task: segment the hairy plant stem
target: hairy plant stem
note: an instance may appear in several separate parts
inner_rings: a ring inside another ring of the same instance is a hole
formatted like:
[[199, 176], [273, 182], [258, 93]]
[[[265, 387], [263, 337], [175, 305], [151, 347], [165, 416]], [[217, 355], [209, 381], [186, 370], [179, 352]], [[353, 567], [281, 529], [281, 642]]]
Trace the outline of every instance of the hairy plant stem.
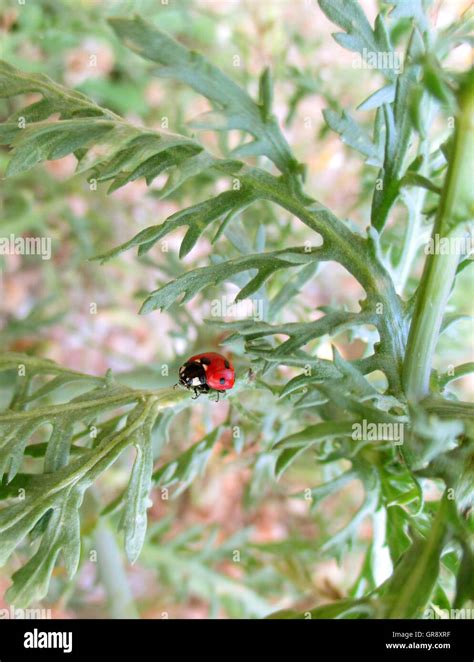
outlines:
[[[432, 362], [446, 305], [453, 286], [460, 255], [454, 250], [445, 254], [435, 251], [427, 257], [417, 294], [413, 318], [410, 329], [402, 376], [405, 392], [409, 399], [419, 400], [427, 396], [429, 391]], [[467, 220], [469, 204], [472, 199], [472, 163], [474, 151], [474, 91], [471, 78], [461, 88], [459, 95], [459, 110], [450, 160], [432, 236], [433, 244], [437, 238], [457, 239], [465, 234], [463, 221]]]
[[367, 300], [360, 305], [375, 311], [380, 304], [382, 313], [376, 315], [381, 339], [378, 351], [390, 359], [385, 365], [385, 371], [392, 391], [397, 394], [401, 389], [400, 375], [402, 368], [406, 342], [405, 319], [402, 303], [395, 290], [392, 279], [383, 265], [377, 236], [372, 235], [367, 239], [353, 231], [321, 203], [308, 198], [304, 201], [301, 196], [289, 190], [276, 178], [255, 168], [245, 168], [243, 179], [264, 198], [275, 203], [293, 214], [306, 225], [323, 237], [324, 245], [318, 249], [321, 254], [321, 260], [333, 260], [338, 262], [354, 276], [366, 291]]

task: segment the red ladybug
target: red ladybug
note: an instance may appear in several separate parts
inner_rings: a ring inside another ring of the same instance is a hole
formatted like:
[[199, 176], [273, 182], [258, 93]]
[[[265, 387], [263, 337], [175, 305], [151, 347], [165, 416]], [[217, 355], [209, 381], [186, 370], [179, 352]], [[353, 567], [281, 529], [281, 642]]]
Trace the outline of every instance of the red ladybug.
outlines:
[[221, 393], [234, 387], [235, 376], [234, 369], [230, 361], [220, 354], [213, 352], [207, 352], [190, 357], [180, 368], [179, 371], [179, 383], [185, 387], [194, 390], [195, 396], [194, 400], [202, 393], [207, 393], [211, 391], [217, 391], [217, 402]]

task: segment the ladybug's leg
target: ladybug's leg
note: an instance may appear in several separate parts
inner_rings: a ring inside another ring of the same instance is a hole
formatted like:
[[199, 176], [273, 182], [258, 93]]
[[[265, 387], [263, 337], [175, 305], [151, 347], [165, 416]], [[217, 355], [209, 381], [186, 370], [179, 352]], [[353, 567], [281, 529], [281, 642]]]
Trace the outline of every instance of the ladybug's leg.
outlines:
[[196, 388], [193, 388], [195, 396], [191, 399], [196, 400], [201, 394], [201, 392]]
[[216, 390], [212, 390], [212, 391], [209, 395], [209, 399], [217, 403], [220, 399], [220, 394], [224, 392], [222, 391]]

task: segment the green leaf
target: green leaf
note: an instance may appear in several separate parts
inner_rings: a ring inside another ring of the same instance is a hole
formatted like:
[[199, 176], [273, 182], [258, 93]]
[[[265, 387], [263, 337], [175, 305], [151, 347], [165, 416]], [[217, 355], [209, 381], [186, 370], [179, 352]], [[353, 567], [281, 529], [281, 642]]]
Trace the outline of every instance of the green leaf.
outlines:
[[413, 469], [419, 469], [425, 466], [442, 453], [453, 449], [457, 444], [457, 437], [463, 433], [465, 426], [461, 420], [440, 420], [436, 415], [430, 414], [420, 408], [416, 408], [412, 413], [411, 435], [410, 435], [406, 445], [406, 450], [407, 456]]
[[47, 449], [45, 454], [44, 469], [46, 473], [52, 472], [64, 466], [68, 463], [73, 432], [73, 424], [68, 417], [64, 417], [58, 416], [55, 421], [52, 433], [47, 445]]
[[[127, 446], [135, 442], [140, 449], [128, 489], [124, 520], [126, 551], [132, 562], [138, 556], [146, 530], [146, 507], [152, 471], [151, 431], [158, 412], [172, 408], [177, 409], [189, 400], [189, 393], [166, 388], [158, 392], [137, 390], [114, 384], [110, 376], [99, 378], [67, 370], [50, 361], [19, 354], [1, 354], [0, 371], [16, 371], [21, 365], [27, 376], [17, 376], [21, 397], [15, 400], [15, 406], [0, 413], [0, 469], [8, 472], [8, 480], [0, 485], [1, 497], [13, 499], [0, 509], [0, 564], [4, 564], [26, 536], [41, 539], [35, 552], [26, 565], [15, 573], [13, 586], [8, 590], [8, 598], [18, 605], [25, 606], [46, 594], [53, 569], [61, 552], [70, 578], [76, 572], [80, 553], [80, 508], [85, 490], [113, 463]], [[40, 474], [20, 474], [26, 445], [36, 431], [47, 424], [53, 427], [47, 443], [34, 444], [27, 452], [34, 457], [45, 457], [44, 473]], [[63, 403], [38, 404], [40, 398], [56, 396], [59, 388], [67, 383], [83, 387], [91, 382], [101, 384]], [[53, 375], [49, 382], [44, 383], [44, 375]], [[93, 422], [96, 434], [90, 433]]]
[[168, 168], [180, 165], [183, 162], [201, 152], [203, 148], [191, 140], [182, 136], [165, 133], [155, 133], [146, 131], [124, 143], [122, 148], [116, 151], [108, 161], [97, 166], [94, 173], [98, 182], [114, 180], [109, 189], [109, 193], [114, 191], [132, 181], [145, 177], [148, 185], [160, 174]]
[[402, 176], [406, 165], [405, 161], [410, 147], [413, 130], [409, 101], [420, 75], [420, 66], [415, 64], [424, 50], [424, 46], [418, 31], [414, 28], [407, 49], [405, 68], [396, 81], [395, 97], [393, 103], [387, 103], [383, 105], [385, 128], [385, 152], [382, 167], [377, 178], [382, 182], [380, 186], [375, 187], [372, 203], [371, 216], [371, 223], [380, 232], [386, 223], [389, 213], [399, 194]]
[[13, 575], [13, 584], [6, 593], [7, 600], [12, 603], [21, 607], [25, 607], [33, 601], [41, 600], [47, 592], [52, 572], [58, 556], [62, 552], [68, 574], [70, 578], [76, 573], [78, 567], [80, 555], [80, 533], [79, 510], [83, 496], [84, 488], [73, 488], [62, 493], [62, 503], [54, 509], [43, 536], [37, 552], [28, 562]]
[[448, 313], [443, 316], [443, 318], [440, 330], [440, 335], [444, 333], [450, 329], [450, 327], [456, 324], [460, 321], [470, 321], [473, 319], [472, 316], [465, 314], [452, 313]]
[[[373, 31], [357, 0], [318, 0], [318, 4], [328, 19], [342, 28], [345, 32], [332, 34], [336, 42], [344, 48], [357, 52], [365, 57], [367, 52], [374, 54], [379, 52], [386, 53], [393, 52], [383, 14], [378, 14]], [[382, 67], [381, 71], [389, 78], [393, 78], [394, 74], [391, 69]]]
[[149, 505], [149, 495], [152, 483], [153, 461], [153, 450], [151, 434], [153, 424], [156, 416], [152, 413], [137, 432], [137, 438], [134, 444], [136, 449], [136, 456], [130, 479], [125, 496], [125, 505], [121, 525], [124, 530], [125, 548], [128, 560], [133, 564], [139, 556], [144, 543], [147, 527], [147, 509]]
[[425, 88], [437, 101], [451, 109], [455, 110], [455, 102], [452, 90], [450, 89], [449, 80], [437, 60], [433, 57], [427, 56], [423, 63], [423, 83]]
[[192, 270], [151, 293], [144, 302], [140, 311], [142, 313], [148, 313], [157, 309], [165, 309], [172, 305], [180, 296], [184, 294], [182, 302], [187, 302], [203, 289], [211, 285], [215, 285], [238, 273], [251, 270], [257, 270], [257, 273], [237, 295], [235, 300], [238, 301], [246, 298], [258, 290], [271, 275], [280, 269], [303, 265], [318, 258], [318, 252], [309, 253], [303, 248], [289, 248], [284, 250], [261, 254], [257, 254], [234, 258], [217, 264]]
[[[326, 313], [323, 317], [311, 322], [270, 325], [265, 322], [250, 320], [244, 320], [225, 324], [220, 327], [230, 331], [236, 331], [248, 341], [253, 341], [271, 335], [288, 335], [289, 339], [278, 346], [273, 355], [276, 360], [281, 357], [288, 356], [305, 345], [312, 340], [327, 335], [335, 335], [355, 326], [374, 323], [376, 317], [369, 313], [351, 313], [344, 311], [324, 309]], [[323, 366], [337, 375], [332, 366], [327, 366], [325, 362], [316, 359], [316, 365], [323, 369]], [[307, 253], [308, 262], [311, 256], [315, 253]], [[297, 251], [302, 249], [289, 249]]]
[[[203, 152], [203, 147], [189, 138], [164, 131], [157, 132], [139, 128], [127, 123], [109, 110], [98, 106], [85, 96], [55, 83], [45, 76], [23, 72], [0, 60], [0, 89], [2, 96], [14, 96], [21, 93], [33, 92], [42, 94], [43, 99], [13, 114], [6, 123], [0, 126], [0, 142], [13, 146], [12, 156], [6, 175], [16, 175], [29, 169], [41, 161], [60, 158], [72, 153], [79, 157], [77, 173], [89, 172], [90, 179], [98, 182], [111, 181], [109, 193], [143, 176], [149, 185], [161, 172], [170, 170], [170, 177], [163, 190], [163, 195], [168, 195], [189, 177], [214, 168], [230, 174], [234, 166], [240, 167], [238, 162], [218, 159]], [[50, 115], [59, 115], [59, 119], [50, 120]]]
[[394, 101], [396, 92], [396, 87], [394, 83], [390, 83], [373, 93], [357, 107], [357, 110], [365, 111], [377, 108], [387, 103], [391, 103]]
[[451, 382], [470, 374], [474, 373], [474, 362], [468, 362], [463, 364], [456, 366], [446, 373], [438, 377], [438, 382], [440, 389], [444, 389]]
[[[39, 73], [24, 72], [0, 59], [0, 97], [12, 97], [20, 94], [39, 93], [45, 98], [40, 102], [36, 102], [14, 115], [12, 119], [24, 118], [27, 124], [44, 120], [54, 113], [59, 113], [63, 119], [69, 119], [78, 114], [102, 115], [102, 109], [82, 93], [65, 88], [55, 83], [46, 75]], [[16, 131], [21, 131], [18, 125]], [[109, 113], [111, 117], [114, 113]]]
[[278, 293], [271, 298], [269, 302], [268, 315], [269, 321], [273, 321], [281, 310], [286, 306], [291, 299], [298, 295], [305, 284], [317, 273], [318, 267], [318, 263], [311, 263], [298, 270], [295, 276], [287, 280]]
[[12, 158], [7, 169], [6, 176], [12, 176], [28, 170], [38, 163], [47, 160], [61, 158], [81, 148], [87, 148], [95, 144], [114, 128], [114, 122], [98, 118], [86, 118], [79, 120], [64, 120], [60, 122], [54, 122], [36, 123], [20, 131], [12, 143], [14, 149]]
[[133, 238], [114, 249], [102, 255], [93, 258], [104, 262], [133, 247], [138, 246], [140, 255], [147, 252], [163, 237], [177, 228], [187, 224], [189, 229], [183, 240], [180, 250], [180, 259], [188, 254], [192, 249], [205, 229], [212, 223], [230, 212], [235, 215], [247, 206], [255, 199], [251, 192], [242, 190], [238, 191], [227, 191], [219, 195], [175, 213], [160, 225], [152, 226], [141, 231]]
[[452, 49], [461, 44], [466, 43], [472, 47], [474, 43], [473, 35], [474, 27], [474, 11], [471, 5], [460, 15], [458, 19], [453, 22], [437, 33], [433, 51], [441, 61]]
[[453, 605], [454, 609], [461, 609], [466, 602], [474, 600], [474, 550], [470, 540], [462, 544], [462, 555], [459, 569], [456, 580], [456, 593]]
[[395, 19], [406, 18], [410, 18], [416, 20], [421, 30], [426, 30], [427, 28], [426, 10], [431, 4], [432, 0], [383, 0], [387, 4], [392, 5], [392, 9], [390, 13], [390, 17]]
[[[434, 446], [438, 445], [446, 452], [438, 452], [428, 464], [416, 471], [418, 475], [430, 478], [441, 478], [451, 491], [451, 495], [455, 498], [457, 506], [461, 511], [471, 507], [474, 481], [474, 443], [472, 430], [469, 434], [469, 427], [465, 421], [466, 432], [469, 438], [462, 443], [452, 448], [456, 442], [455, 435], [461, 429], [453, 426], [446, 427], [446, 421], [441, 421], [441, 429], [437, 434], [437, 439], [433, 442]], [[440, 440], [450, 432], [452, 436], [447, 437], [448, 443], [440, 444]], [[414, 450], [418, 450], [417, 454], [422, 455], [416, 446]], [[456, 420], [449, 423], [461, 423]], [[445, 450], [451, 446], [452, 450]], [[434, 454], [431, 447], [430, 454]], [[422, 437], [421, 444], [424, 441]]]
[[368, 164], [377, 166], [381, 165], [383, 156], [377, 148], [369, 136], [350, 116], [345, 110], [340, 115], [336, 112], [330, 109], [325, 109], [323, 112], [324, 119], [330, 128], [341, 136], [342, 141], [365, 156]]
[[397, 504], [394, 504], [386, 508], [387, 521], [386, 524], [386, 539], [390, 554], [391, 559], [394, 564], [398, 562], [400, 558], [407, 550], [410, 546], [412, 541], [408, 533], [408, 525], [409, 517], [405, 509]]
[[439, 195], [441, 191], [440, 187], [435, 185], [432, 181], [420, 174], [415, 172], [407, 171], [403, 177], [401, 181], [401, 186], [408, 186], [412, 185], [421, 187], [431, 191]]
[[274, 446], [272, 450], [278, 453], [275, 468], [275, 474], [277, 478], [280, 478], [297, 456], [314, 445], [325, 441], [343, 436], [350, 436], [352, 433], [352, 423], [344, 421], [338, 422], [333, 421], [329, 422], [323, 422], [306, 428], [281, 440]]
[[[113, 405], [117, 401], [131, 401], [135, 397], [129, 389], [112, 387], [108, 390], [104, 378], [93, 377], [65, 369], [52, 362], [20, 354], [11, 353], [0, 356], [0, 371], [14, 370], [21, 375], [20, 367], [26, 374], [17, 377], [22, 396], [17, 396], [9, 409], [0, 414], [0, 478], [6, 471], [10, 482], [20, 469], [27, 443], [38, 429], [48, 424], [52, 426], [45, 455], [45, 471], [54, 471], [67, 463], [69, 456], [69, 449], [74, 425], [94, 409], [96, 414]], [[73, 383], [83, 387], [91, 383], [100, 385], [74, 399], [68, 404], [45, 406], [30, 410], [31, 403], [56, 392], [59, 387]], [[34, 377], [57, 373], [55, 377], [44, 384], [29, 390]]]
[[[159, 77], [174, 79], [185, 83], [212, 102], [218, 110], [212, 114], [211, 125], [214, 129], [223, 130], [238, 129], [251, 134], [255, 139], [252, 144], [253, 153], [267, 156], [283, 172], [298, 174], [301, 170], [279, 128], [276, 120], [270, 111], [271, 98], [269, 72], [263, 72], [261, 87], [261, 105], [254, 102], [249, 95], [218, 68], [201, 55], [187, 49], [157, 28], [146, 22], [139, 15], [132, 18], [110, 18], [109, 23], [125, 45], [142, 57], [162, 65], [152, 71]], [[195, 126], [209, 127], [209, 116], [207, 121], [199, 120]]]
[[19, 470], [22, 462], [25, 448], [28, 441], [33, 434], [43, 423], [42, 419], [38, 419], [31, 421], [24, 421], [23, 419], [11, 421], [6, 418], [0, 421], [0, 432], [2, 439], [0, 449], [0, 478], [3, 478], [4, 473], [8, 473], [7, 479], [9, 483], [15, 476]]
[[17, 503], [7, 506], [0, 511], [0, 530], [1, 534], [0, 555], [0, 565], [5, 562], [27, 533], [31, 530], [51, 508], [53, 512], [37, 552], [24, 567], [15, 574], [13, 586], [8, 594], [9, 599], [14, 599], [16, 604], [26, 605], [33, 600], [41, 599], [45, 595], [58, 554], [62, 550], [70, 577], [76, 572], [79, 555], [79, 508], [84, 492], [97, 477], [111, 465], [130, 442], [130, 437], [142, 426], [156, 404], [156, 400], [138, 405], [127, 417], [127, 423], [120, 432], [113, 431], [101, 439], [95, 449], [73, 460], [66, 466], [52, 473], [35, 476], [31, 478], [25, 498]]
[[[339, 491], [349, 483], [358, 477], [357, 471], [350, 470], [343, 473], [329, 481], [311, 489], [311, 510], [314, 511], [322, 500], [331, 495]], [[307, 499], [305, 492], [293, 495], [295, 496], [305, 496]]]
[[204, 543], [197, 548], [196, 532], [193, 539], [189, 540], [192, 530], [188, 529], [183, 536], [177, 536], [169, 542], [160, 540], [149, 550], [145, 560], [153, 571], [157, 570], [165, 583], [171, 582], [172, 587], [179, 586], [181, 595], [189, 595], [212, 605], [218, 599], [231, 617], [239, 618], [246, 617], [263, 618], [272, 610], [270, 604], [261, 597], [261, 591], [253, 586], [251, 582], [244, 582], [240, 579], [232, 579], [220, 569], [214, 569], [211, 565], [213, 561], [218, 563], [229, 558], [233, 549], [248, 545], [246, 537], [236, 535], [226, 540], [221, 550], [212, 548], [212, 533], [205, 531]]
[[221, 432], [220, 426], [218, 427], [175, 459], [165, 464], [156, 471], [152, 477], [153, 483], [162, 487], [167, 487], [176, 483], [180, 483], [179, 487], [174, 491], [173, 496], [175, 497], [185, 491], [198, 475], [202, 474], [212, 454], [213, 448], [219, 437]]
[[271, 71], [268, 67], [262, 72], [259, 83], [259, 101], [263, 116], [267, 120], [271, 118], [271, 114], [273, 102], [273, 85]]
[[345, 599], [329, 604], [320, 606], [303, 612], [299, 612], [291, 610], [283, 610], [274, 612], [266, 618], [273, 619], [302, 619], [306, 620], [319, 619], [354, 618], [374, 618], [377, 616], [376, 611], [376, 606], [367, 598], [361, 599]]
[[380, 494], [380, 483], [377, 471], [367, 463], [353, 460], [353, 469], [357, 476], [362, 482], [364, 487], [365, 493], [362, 504], [347, 524], [335, 533], [329, 536], [321, 546], [320, 549], [322, 553], [333, 553], [340, 549], [346, 544], [350, 543], [357, 533], [360, 525], [365, 518], [375, 513], [379, 504]]
[[443, 498], [438, 509], [437, 515], [430, 529], [429, 535], [425, 540], [417, 537], [397, 565], [392, 576], [384, 586], [381, 595], [381, 603], [383, 607], [383, 618], [421, 618], [423, 610], [428, 602], [433, 591], [439, 574], [439, 566], [441, 554], [446, 542], [447, 524], [446, 516], [447, 510], [451, 507], [447, 499]]

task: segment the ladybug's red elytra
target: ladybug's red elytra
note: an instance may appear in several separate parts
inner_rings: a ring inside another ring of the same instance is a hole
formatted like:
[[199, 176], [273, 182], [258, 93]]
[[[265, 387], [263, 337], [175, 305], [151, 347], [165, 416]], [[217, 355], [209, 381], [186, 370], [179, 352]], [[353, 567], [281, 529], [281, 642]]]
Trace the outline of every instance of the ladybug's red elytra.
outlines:
[[179, 383], [186, 388], [194, 390], [195, 399], [201, 394], [213, 391], [217, 392], [217, 402], [221, 393], [234, 387], [235, 377], [234, 369], [231, 363], [226, 357], [214, 352], [207, 352], [201, 354], [195, 355], [188, 359], [179, 369]]

